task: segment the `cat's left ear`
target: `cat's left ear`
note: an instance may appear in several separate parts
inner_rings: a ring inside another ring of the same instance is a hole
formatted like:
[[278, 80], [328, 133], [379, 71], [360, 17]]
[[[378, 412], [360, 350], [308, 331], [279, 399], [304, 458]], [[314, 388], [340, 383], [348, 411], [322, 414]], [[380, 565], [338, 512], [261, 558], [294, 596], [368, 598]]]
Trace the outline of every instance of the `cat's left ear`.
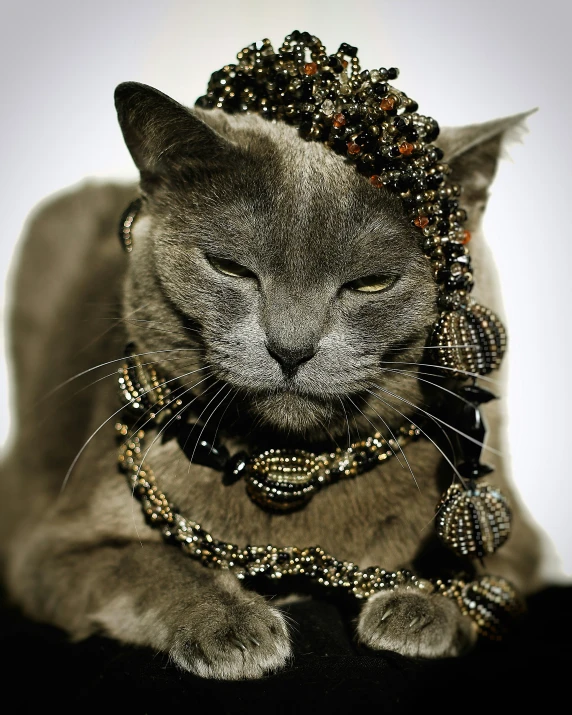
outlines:
[[444, 160], [452, 168], [452, 174], [449, 178], [451, 182], [461, 184], [463, 188], [461, 203], [468, 213], [467, 229], [474, 231], [478, 227], [487, 203], [489, 188], [495, 176], [499, 159], [503, 152], [503, 148], [512, 141], [518, 141], [527, 130], [526, 119], [537, 110], [531, 111], [483, 123], [459, 127], [443, 127], [436, 143], [444, 152]]

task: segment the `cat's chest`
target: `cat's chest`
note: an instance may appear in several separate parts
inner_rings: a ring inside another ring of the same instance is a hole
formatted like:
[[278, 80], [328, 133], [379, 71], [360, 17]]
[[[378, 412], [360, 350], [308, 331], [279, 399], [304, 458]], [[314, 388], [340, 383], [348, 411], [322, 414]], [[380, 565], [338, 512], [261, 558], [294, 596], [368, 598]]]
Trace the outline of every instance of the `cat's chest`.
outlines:
[[303, 509], [289, 514], [270, 514], [251, 501], [242, 480], [225, 486], [220, 472], [190, 463], [174, 443], [154, 448], [147, 457], [159, 484], [175, 507], [186, 517], [198, 522], [216, 538], [239, 545], [320, 546], [337, 558], [354, 561], [363, 566], [376, 564], [391, 569], [410, 562], [419, 551], [421, 544], [431, 533], [436, 504], [439, 498], [436, 475], [439, 464], [439, 454], [430, 443], [423, 441], [408, 445], [407, 456], [411, 470], [394, 459], [369, 473], [328, 486], [314, 496]]

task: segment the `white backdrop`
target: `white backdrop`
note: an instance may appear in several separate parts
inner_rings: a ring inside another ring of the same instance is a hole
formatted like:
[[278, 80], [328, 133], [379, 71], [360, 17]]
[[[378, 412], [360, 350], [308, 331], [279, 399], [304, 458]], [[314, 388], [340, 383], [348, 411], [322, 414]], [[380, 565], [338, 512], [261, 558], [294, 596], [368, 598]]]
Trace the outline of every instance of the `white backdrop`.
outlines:
[[[396, 66], [401, 69], [399, 85], [443, 125], [472, 123], [537, 107], [541, 110], [529, 120], [530, 134], [511, 151], [512, 161], [501, 165], [487, 213], [485, 229], [501, 272], [510, 339], [509, 427], [514, 478], [529, 509], [556, 545], [564, 572], [572, 576], [571, 484], [569, 411], [572, 346], [570, 338], [571, 279], [571, 175], [572, 147], [570, 90], [572, 5], [566, 0], [523, 1], [393, 0], [314, 1], [224, 0], [202, 3], [185, 0], [102, 0], [82, 3], [75, 0], [2, 0], [0, 20], [1, 149], [0, 182], [0, 285], [4, 285], [8, 265], [27, 213], [37, 201], [88, 176], [129, 178], [136, 176], [116, 123], [112, 98], [115, 85], [127, 79], [149, 83], [189, 105], [204, 91], [210, 72], [231, 61], [242, 46], [267, 36], [276, 44], [293, 28], [316, 33], [333, 52], [342, 40], [359, 47], [363, 67]], [[9, 424], [6, 367], [0, 362], [0, 439], [6, 436]]]

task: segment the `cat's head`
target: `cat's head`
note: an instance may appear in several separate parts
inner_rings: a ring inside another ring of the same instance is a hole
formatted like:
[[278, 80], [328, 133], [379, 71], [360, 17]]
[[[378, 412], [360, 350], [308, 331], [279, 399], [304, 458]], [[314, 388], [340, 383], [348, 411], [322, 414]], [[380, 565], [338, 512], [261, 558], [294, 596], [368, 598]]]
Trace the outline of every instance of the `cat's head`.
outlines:
[[[230, 116], [219, 110], [189, 110], [154, 89], [128, 82], [116, 90], [116, 103], [125, 141], [141, 174], [142, 208], [133, 229], [134, 245], [126, 282], [125, 317], [129, 332], [140, 352], [155, 351], [165, 371], [193, 391], [202, 420], [218, 423], [224, 415], [243, 426], [259, 425], [279, 432], [311, 437], [373, 431], [402, 421], [420, 399], [420, 384], [416, 377], [438, 310], [430, 263], [421, 250], [419, 231], [406, 219], [399, 197], [373, 187], [347, 161], [320, 144], [302, 140], [293, 126], [267, 121], [254, 114]], [[440, 143], [466, 190], [469, 210], [484, 206], [487, 188], [494, 174], [502, 135], [522, 119], [518, 117], [446, 133]]]

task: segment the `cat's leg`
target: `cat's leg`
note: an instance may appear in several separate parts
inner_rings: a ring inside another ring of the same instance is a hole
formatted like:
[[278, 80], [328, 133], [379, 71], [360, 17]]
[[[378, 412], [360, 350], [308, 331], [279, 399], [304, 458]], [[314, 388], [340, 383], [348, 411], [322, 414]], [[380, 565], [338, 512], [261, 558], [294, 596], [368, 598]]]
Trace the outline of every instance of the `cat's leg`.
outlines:
[[142, 645], [167, 653], [178, 666], [203, 677], [223, 679], [257, 678], [286, 664], [291, 652], [286, 620], [280, 611], [268, 605], [264, 598], [243, 588], [237, 578], [228, 572], [206, 569], [175, 548], [159, 543], [128, 543], [121, 545], [79, 547], [52, 555], [44, 553], [37, 559], [28, 559], [18, 575], [21, 599], [30, 615], [60, 626], [77, 639], [99, 632], [126, 643]]
[[477, 634], [473, 622], [462, 614], [454, 602], [438, 594], [430, 594], [416, 589], [398, 590], [382, 592], [371, 597], [364, 606], [359, 617], [357, 629], [359, 640], [365, 645], [376, 650], [388, 650], [412, 657], [433, 658], [456, 656], [468, 649], [476, 642]]

